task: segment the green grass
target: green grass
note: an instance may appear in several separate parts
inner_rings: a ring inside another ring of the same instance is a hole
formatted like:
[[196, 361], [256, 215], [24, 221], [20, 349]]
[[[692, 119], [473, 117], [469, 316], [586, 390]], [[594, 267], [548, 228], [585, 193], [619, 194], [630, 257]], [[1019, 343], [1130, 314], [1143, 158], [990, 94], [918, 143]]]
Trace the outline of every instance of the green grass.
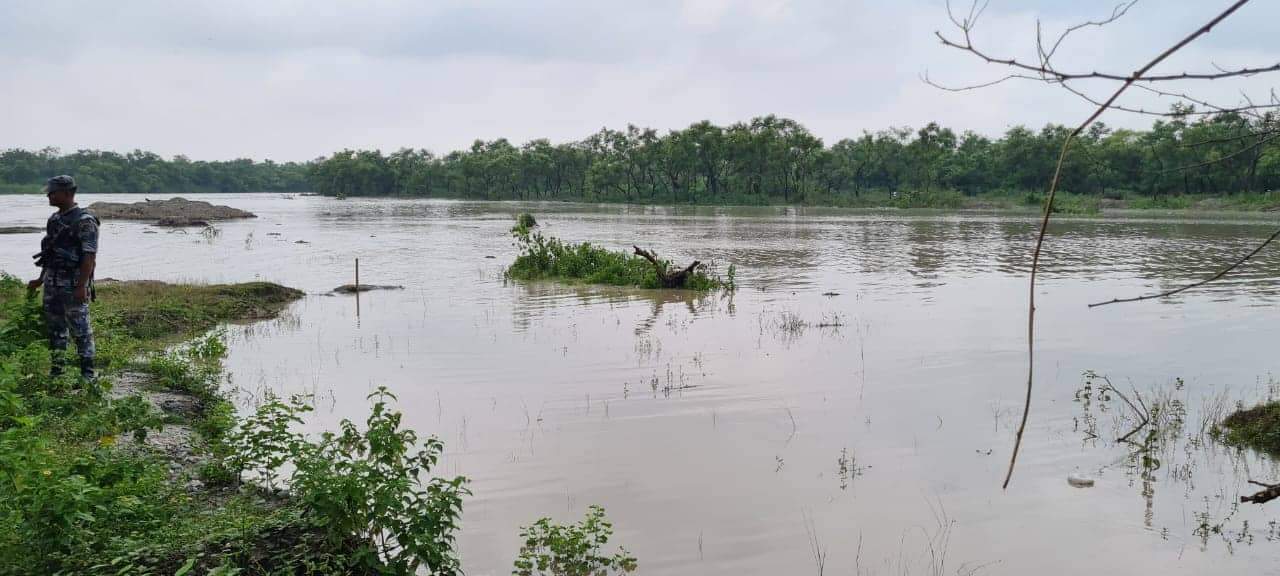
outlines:
[[120, 327], [129, 335], [144, 342], [166, 343], [176, 339], [186, 339], [205, 332], [223, 322], [260, 320], [274, 317], [289, 304], [303, 295], [302, 291], [266, 282], [256, 282], [228, 285], [177, 285], [154, 281], [129, 281], [125, 282], [102, 282], [97, 285], [98, 298], [95, 311], [118, 319]]
[[1227, 416], [1221, 423], [1222, 438], [1228, 444], [1256, 449], [1273, 456], [1280, 456], [1280, 401], [1270, 401], [1247, 409], [1242, 408]]
[[[645, 259], [632, 253], [611, 250], [585, 242], [577, 244], [567, 243], [517, 225], [512, 231], [521, 252], [505, 272], [508, 278], [527, 281], [546, 280], [655, 289], [662, 287], [653, 265]], [[686, 280], [685, 289], [700, 291], [733, 289], [734, 268], [730, 266], [727, 278], [721, 278], [703, 264]]]

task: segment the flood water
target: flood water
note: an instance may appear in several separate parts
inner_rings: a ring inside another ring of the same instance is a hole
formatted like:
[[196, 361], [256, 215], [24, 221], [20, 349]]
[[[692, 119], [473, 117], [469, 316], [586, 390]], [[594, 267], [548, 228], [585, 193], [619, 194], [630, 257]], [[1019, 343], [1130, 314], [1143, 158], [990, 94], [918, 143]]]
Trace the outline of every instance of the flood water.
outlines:
[[[1280, 324], [1280, 250], [1268, 250], [1233, 277], [1172, 299], [1088, 309], [1088, 302], [1135, 295], [1200, 279], [1267, 237], [1275, 220], [1058, 219], [1047, 241], [1039, 303], [1036, 392], [1022, 453], [1010, 489], [1000, 489], [1022, 402], [1026, 364], [1026, 271], [1036, 221], [1026, 217], [784, 209], [728, 209], [295, 198], [272, 194], [204, 197], [258, 213], [255, 220], [220, 223], [215, 237], [117, 221], [104, 222], [98, 277], [205, 282], [273, 281], [309, 292], [277, 321], [228, 328], [230, 385], [245, 411], [264, 394], [314, 393], [318, 407], [307, 425], [316, 432], [367, 415], [366, 394], [381, 385], [396, 393], [408, 427], [442, 438], [448, 451], [437, 472], [471, 478], [459, 544], [468, 575], [509, 574], [519, 546], [518, 530], [542, 516], [576, 521], [592, 503], [602, 505], [643, 574], [1280, 574], [1280, 505], [1235, 504], [1250, 480], [1278, 482], [1280, 468], [1265, 458], [1224, 448], [1200, 431], [1221, 409], [1273, 395]], [[709, 295], [505, 282], [502, 271], [516, 253], [507, 231], [519, 211], [533, 211], [547, 234], [623, 249], [637, 243], [677, 262], [699, 259], [737, 267], [738, 292]], [[1124, 395], [1183, 408], [1155, 450], [1114, 441], [1129, 429], [1125, 405], [1084, 388], [1086, 369], [1107, 376]], [[38, 235], [0, 236], [0, 269], [31, 276]], [[0, 225], [40, 224], [50, 211], [39, 196], [0, 196]], [[405, 286], [355, 297], [325, 294], [352, 279], [358, 257], [362, 283]], [[1069, 486], [1072, 472], [1095, 477], [1092, 489]]]

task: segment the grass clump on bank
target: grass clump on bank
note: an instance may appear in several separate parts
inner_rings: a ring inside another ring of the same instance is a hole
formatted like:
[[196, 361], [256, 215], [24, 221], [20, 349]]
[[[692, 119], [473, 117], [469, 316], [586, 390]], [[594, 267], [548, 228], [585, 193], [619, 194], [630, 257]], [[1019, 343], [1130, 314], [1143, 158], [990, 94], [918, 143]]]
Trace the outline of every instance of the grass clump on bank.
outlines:
[[99, 282], [97, 289], [99, 301], [95, 310], [114, 318], [128, 335], [143, 341], [161, 341], [188, 338], [204, 332], [223, 322], [260, 320], [272, 318], [290, 304], [304, 295], [301, 291], [267, 282], [253, 282], [229, 285], [178, 285], [155, 281]]
[[1250, 408], [1242, 408], [1229, 415], [1222, 421], [1220, 433], [1225, 442], [1232, 445], [1252, 448], [1273, 456], [1280, 456], [1280, 401], [1273, 400]]
[[[564, 242], [555, 237], [547, 236], [519, 224], [511, 231], [521, 252], [505, 272], [507, 278], [526, 281], [547, 280], [655, 289], [663, 287], [654, 265], [640, 256], [622, 251], [614, 251], [586, 242], [575, 244]], [[683, 288], [698, 291], [708, 291], [722, 289], [731, 290], [735, 288], [735, 268], [731, 265], [724, 279], [705, 264], [698, 264], [685, 279]], [[670, 261], [661, 261], [667, 268], [671, 268]]]

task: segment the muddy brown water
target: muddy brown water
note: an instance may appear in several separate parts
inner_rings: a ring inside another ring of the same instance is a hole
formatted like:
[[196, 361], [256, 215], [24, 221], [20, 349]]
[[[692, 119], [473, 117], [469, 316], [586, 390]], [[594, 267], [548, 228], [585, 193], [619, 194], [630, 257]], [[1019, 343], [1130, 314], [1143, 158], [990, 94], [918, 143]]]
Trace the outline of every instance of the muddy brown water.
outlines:
[[[1224, 406], [1270, 396], [1280, 327], [1280, 252], [1270, 249], [1236, 276], [1174, 299], [1089, 310], [1086, 303], [1165, 288], [1201, 277], [1266, 236], [1277, 222], [1244, 217], [1059, 219], [1048, 240], [1040, 300], [1037, 387], [1022, 457], [1009, 491], [1000, 490], [1025, 381], [1026, 267], [1035, 221], [1027, 217], [779, 209], [729, 209], [332, 199], [272, 194], [200, 197], [258, 213], [256, 220], [217, 223], [217, 235], [117, 221], [104, 222], [99, 277], [208, 282], [271, 280], [311, 293], [273, 322], [230, 328], [229, 384], [245, 410], [264, 394], [314, 393], [318, 407], [307, 426], [316, 432], [367, 415], [366, 394], [383, 384], [397, 394], [408, 426], [444, 439], [448, 452], [437, 472], [472, 478], [459, 544], [468, 575], [508, 574], [519, 546], [518, 529], [541, 516], [577, 520], [591, 503], [602, 505], [644, 574], [1280, 574], [1280, 505], [1234, 505], [1251, 480], [1280, 481], [1280, 471], [1269, 459], [1224, 448], [1197, 431]], [[736, 265], [740, 289], [731, 296], [503, 282], [502, 269], [515, 255], [508, 230], [515, 212], [533, 211], [547, 234], [620, 248], [639, 243], [679, 262], [695, 258]], [[1147, 460], [1130, 445], [1113, 442], [1125, 429], [1123, 405], [1081, 401], [1084, 370], [1106, 374], [1124, 393], [1178, 400], [1183, 424]], [[2, 196], [0, 226], [41, 224], [49, 210], [37, 196]], [[0, 240], [0, 269], [30, 275], [38, 234]], [[404, 290], [368, 292], [356, 298], [325, 293], [352, 280], [357, 256], [363, 283], [402, 285]], [[1093, 488], [1073, 488], [1066, 480], [1074, 472], [1095, 478]], [[136, 199], [87, 195], [86, 201]]]

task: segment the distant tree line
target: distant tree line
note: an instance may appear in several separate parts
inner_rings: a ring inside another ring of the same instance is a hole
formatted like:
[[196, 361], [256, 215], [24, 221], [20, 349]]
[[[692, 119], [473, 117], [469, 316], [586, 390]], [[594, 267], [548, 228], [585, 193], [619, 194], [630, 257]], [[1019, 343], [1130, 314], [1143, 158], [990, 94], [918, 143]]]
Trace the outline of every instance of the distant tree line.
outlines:
[[[378, 151], [343, 151], [314, 163], [311, 178], [314, 191], [329, 195], [386, 195], [481, 199], [620, 201], [643, 203], [836, 203], [872, 192], [951, 190], [966, 194], [1039, 192], [1044, 188], [1068, 128], [1052, 124], [1038, 131], [1016, 126], [996, 140], [973, 132], [958, 133], [933, 123], [919, 129], [894, 128], [839, 141], [829, 147], [795, 121], [769, 116], [723, 127], [703, 122], [664, 135], [630, 125], [625, 131], [604, 129], [581, 141], [559, 144], [537, 139], [518, 147], [504, 139], [475, 142], [470, 149], [437, 156], [426, 150], [402, 150], [386, 155]], [[1158, 121], [1148, 130], [1112, 130], [1099, 124], [1086, 133], [1064, 167], [1063, 189], [1080, 195], [1227, 194], [1266, 191], [1280, 187], [1280, 146], [1274, 143], [1271, 119], [1254, 119], [1228, 114], [1191, 119], [1184, 115]]]
[[[399, 196], [502, 200], [555, 200], [722, 204], [854, 204], [863, 196], [905, 191], [1020, 194], [1042, 192], [1068, 128], [1051, 124], [1037, 131], [1015, 126], [996, 139], [972, 132], [958, 134], [933, 122], [920, 129], [894, 128], [841, 140], [829, 147], [794, 120], [767, 116], [722, 127], [705, 121], [667, 133], [631, 126], [621, 131], [606, 128], [580, 141], [554, 144], [542, 138], [517, 146], [504, 139], [475, 142], [470, 148], [439, 156], [427, 150], [404, 149], [388, 154], [375, 150], [345, 150], [308, 163], [194, 162], [180, 156], [168, 161], [148, 152], [116, 153], [83, 151], [62, 156], [51, 150], [32, 152], [13, 150], [0, 153], [0, 184], [38, 184], [47, 174], [75, 174], [84, 189], [100, 192], [311, 191], [333, 196]], [[1064, 167], [1063, 191], [1098, 196], [1226, 195], [1280, 189], [1280, 149], [1272, 116], [1250, 117], [1234, 114], [1203, 115], [1188, 108], [1174, 108], [1175, 115], [1155, 122], [1149, 130], [1110, 129], [1098, 123], [1085, 133]]]
[[298, 191], [311, 190], [308, 175], [311, 167], [309, 163], [275, 163], [269, 160], [261, 162], [245, 159], [225, 161], [192, 161], [181, 155], [168, 160], [152, 152], [135, 151], [124, 154], [112, 152], [85, 150], [63, 154], [53, 147], [35, 151], [13, 149], [0, 151], [0, 191], [20, 192], [37, 190], [52, 175], [65, 174], [74, 175], [81, 190], [94, 193], [194, 193], [217, 192]]

